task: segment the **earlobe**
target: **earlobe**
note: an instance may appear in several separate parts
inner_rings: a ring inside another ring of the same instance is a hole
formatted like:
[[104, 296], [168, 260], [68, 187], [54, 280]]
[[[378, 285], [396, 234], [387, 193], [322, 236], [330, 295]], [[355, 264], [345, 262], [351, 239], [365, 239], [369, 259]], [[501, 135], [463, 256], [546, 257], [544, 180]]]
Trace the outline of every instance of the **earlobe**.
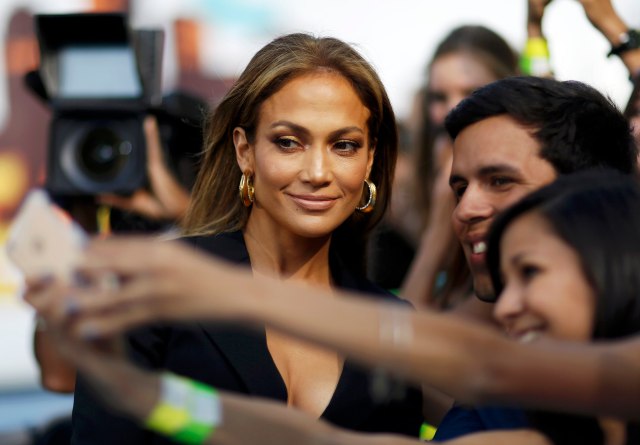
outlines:
[[233, 131], [233, 140], [235, 148], [237, 162], [242, 172], [254, 172], [253, 163], [253, 148], [248, 141], [245, 129], [237, 126]]

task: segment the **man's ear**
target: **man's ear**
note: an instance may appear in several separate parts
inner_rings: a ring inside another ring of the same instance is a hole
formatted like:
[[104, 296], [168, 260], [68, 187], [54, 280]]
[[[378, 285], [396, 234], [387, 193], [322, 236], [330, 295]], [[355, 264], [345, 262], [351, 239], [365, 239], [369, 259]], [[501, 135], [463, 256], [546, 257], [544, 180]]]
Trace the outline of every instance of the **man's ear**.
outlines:
[[252, 173], [255, 171], [254, 164], [254, 153], [253, 148], [248, 141], [245, 129], [237, 126], [233, 131], [233, 140], [235, 148], [237, 161], [240, 168], [243, 173], [249, 172]]

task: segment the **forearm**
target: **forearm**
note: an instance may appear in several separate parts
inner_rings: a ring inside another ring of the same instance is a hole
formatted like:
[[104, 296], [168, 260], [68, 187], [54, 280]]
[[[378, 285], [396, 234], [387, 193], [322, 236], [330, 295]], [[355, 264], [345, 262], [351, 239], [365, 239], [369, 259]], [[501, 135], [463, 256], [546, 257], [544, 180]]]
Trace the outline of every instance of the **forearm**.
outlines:
[[[610, 1], [596, 0], [581, 0], [583, 7], [588, 18], [595, 28], [599, 30], [613, 48], [621, 44], [620, 36], [629, 30], [628, 26], [616, 12]], [[640, 49], [632, 49], [621, 54], [620, 57], [631, 75], [637, 75], [640, 71]]]
[[465, 435], [461, 437], [442, 443], [448, 445], [551, 445], [551, 442], [541, 434], [533, 430], [513, 430], [499, 431], [495, 430]]
[[[468, 322], [427, 312], [417, 313], [401, 305], [376, 302], [354, 295], [329, 296], [322, 290], [306, 286], [288, 284], [272, 280], [256, 280], [248, 294], [254, 296], [252, 303], [246, 305], [249, 314], [248, 319], [256, 323], [265, 323], [283, 331], [327, 346], [370, 366], [381, 366], [415, 382], [426, 382], [454, 396], [465, 394], [481, 369], [483, 362], [481, 358], [484, 341], [495, 340], [502, 343], [499, 337], [470, 326]], [[487, 343], [486, 348], [493, 347]]]
[[433, 302], [434, 288], [437, 280], [437, 276], [443, 263], [442, 259], [443, 253], [434, 248], [436, 245], [432, 242], [436, 235], [431, 231], [423, 236], [415, 256], [411, 264], [405, 280], [402, 284], [401, 297], [409, 301], [417, 307], [422, 306], [431, 306]]
[[[370, 366], [381, 366], [413, 381], [429, 384], [458, 399], [471, 402], [515, 403], [530, 406], [637, 419], [640, 415], [640, 340], [603, 346], [545, 342], [523, 345], [505, 339], [491, 328], [452, 316], [425, 311], [413, 311], [405, 306], [387, 303], [342, 292], [264, 277], [253, 278], [246, 270], [216, 262], [177, 245], [154, 244], [143, 257], [152, 264], [150, 273], [146, 262], [134, 255], [147, 243], [126, 240], [104, 244], [105, 251], [129, 247], [131, 256], [119, 257], [107, 265], [109, 271], [142, 269], [137, 280], [130, 279], [118, 290], [103, 298], [77, 297], [72, 330], [84, 338], [110, 337], [126, 328], [157, 320], [216, 320], [242, 322], [262, 328], [266, 324], [287, 333], [328, 347]], [[97, 255], [95, 267], [98, 271], [105, 267]], [[611, 367], [613, 360], [620, 363]]]
[[542, 29], [542, 21], [544, 13], [544, 9], [550, 0], [529, 0], [528, 2], [526, 26], [527, 32], [527, 38], [542, 38], [544, 37]]
[[451, 252], [458, 248], [458, 241], [455, 237], [452, 226], [449, 221], [454, 206], [452, 198], [448, 194], [438, 200], [442, 208], [438, 209], [439, 215], [431, 219], [421, 238], [417, 253], [411, 264], [409, 271], [402, 285], [401, 297], [418, 306], [434, 306], [434, 299], [435, 287], [439, 273], [444, 269], [451, 256]]
[[629, 420], [640, 420], [640, 340], [636, 338], [623, 343], [590, 345], [570, 342], [563, 343], [540, 340], [527, 346], [515, 344], [504, 355], [488, 354], [489, 362], [485, 375], [490, 378], [481, 383], [475, 392], [478, 400], [495, 403], [517, 403], [522, 406], [591, 415], [607, 415]]
[[[417, 445], [423, 443], [419, 439], [389, 434], [368, 434], [340, 429], [278, 402], [240, 396], [222, 392], [221, 397], [223, 412], [221, 425], [215, 431], [207, 443], [221, 445], [244, 443], [260, 443], [265, 445], [296, 444], [349, 445]], [[550, 445], [549, 441], [540, 434], [532, 430], [512, 430], [508, 431], [493, 431], [468, 435], [457, 439], [445, 442], [448, 445], [498, 445], [503, 444]]]
[[413, 381], [430, 384], [458, 399], [474, 403], [514, 403], [528, 406], [587, 413], [607, 414], [636, 420], [640, 415], [640, 358], [640, 341], [617, 347], [544, 342], [524, 346], [505, 339], [491, 329], [455, 318], [426, 311], [416, 312], [400, 307], [391, 308], [356, 297], [330, 297], [320, 290], [304, 286], [289, 287], [281, 282], [256, 280], [252, 294], [256, 296], [248, 319], [258, 322], [264, 322], [286, 332], [323, 344], [370, 366], [381, 366]]
[[338, 429], [305, 413], [289, 407], [282, 403], [269, 400], [240, 396], [225, 392], [220, 392], [222, 407], [222, 423], [215, 430], [207, 443], [220, 445], [224, 444], [255, 443], [266, 445], [297, 444], [316, 443], [326, 445], [338, 445], [342, 443], [337, 440]]
[[[608, 21], [602, 23], [600, 30], [612, 47], [618, 46], [621, 42], [619, 37], [629, 29], [623, 21], [618, 16], [614, 16]], [[640, 49], [631, 49], [620, 54], [620, 58], [632, 76], [640, 74]]]

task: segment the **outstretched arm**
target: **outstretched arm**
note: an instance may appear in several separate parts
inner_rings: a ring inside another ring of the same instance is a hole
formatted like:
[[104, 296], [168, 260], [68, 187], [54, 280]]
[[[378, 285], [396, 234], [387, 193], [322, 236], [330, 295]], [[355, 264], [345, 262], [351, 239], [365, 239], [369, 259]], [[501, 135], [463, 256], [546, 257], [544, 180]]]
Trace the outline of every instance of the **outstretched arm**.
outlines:
[[[388, 434], [367, 434], [340, 429], [301, 411], [288, 407], [280, 402], [219, 391], [221, 422], [205, 442], [210, 444], [227, 445], [258, 443], [266, 445], [297, 444], [349, 445], [418, 445], [422, 442], [414, 438]], [[119, 357], [98, 352], [88, 344], [76, 343], [75, 347], [68, 344], [63, 348], [108, 405], [113, 409], [127, 415], [143, 425], [161, 398], [161, 374], [136, 368]], [[488, 432], [469, 435], [446, 443], [450, 445], [526, 445], [549, 445], [548, 439], [533, 430], [514, 430], [512, 431]]]
[[[326, 291], [306, 285], [261, 277], [253, 279], [249, 272], [217, 261], [178, 243], [130, 239], [117, 239], [93, 243], [84, 267], [88, 273], [114, 272], [123, 277], [123, 286], [118, 290], [89, 295], [77, 290], [73, 308], [75, 332], [86, 338], [107, 337], [132, 326], [158, 320], [222, 319], [258, 325], [265, 323], [290, 334], [330, 347], [367, 365], [384, 367], [414, 381], [430, 384], [458, 399], [473, 402], [513, 403], [556, 410], [609, 415], [632, 420], [640, 419], [640, 337], [611, 344], [584, 345], [546, 341], [523, 345], [505, 339], [492, 330], [449, 316], [426, 311], [414, 312], [398, 306], [377, 304], [353, 294]], [[60, 317], [69, 317], [68, 304], [56, 308]]]
[[[587, 17], [594, 27], [598, 29], [609, 42], [613, 48], [622, 43], [621, 38], [629, 29], [627, 25], [617, 13], [614, 8], [611, 0], [580, 0]], [[636, 76], [640, 74], [640, 48], [636, 48], [622, 53], [620, 57], [627, 68], [631, 76]]]
[[544, 38], [542, 27], [542, 21], [545, 9], [552, 0], [527, 0], [527, 38]]
[[520, 69], [522, 74], [543, 77], [553, 77], [553, 71], [550, 64], [550, 56], [546, 39], [544, 35], [542, 25], [545, 9], [552, 0], [527, 0], [527, 19], [526, 23], [527, 35], [527, 40], [520, 56]]
[[417, 307], [436, 307], [435, 294], [436, 281], [439, 273], [445, 266], [453, 251], [459, 247], [459, 243], [455, 236], [451, 222], [451, 215], [455, 206], [455, 198], [449, 186], [449, 178], [452, 161], [452, 153], [450, 149], [444, 148], [448, 153], [434, 181], [431, 201], [432, 203], [427, 224], [420, 241], [416, 254], [405, 279], [402, 284], [401, 297], [408, 300]]
[[[107, 349], [98, 343], [80, 341], [69, 335], [72, 318], [61, 316], [60, 305], [69, 305], [60, 288], [53, 285], [32, 298], [39, 311], [51, 326], [51, 333], [61, 354], [80, 371], [106, 405], [153, 430], [160, 426], [166, 435], [174, 437], [176, 431], [184, 430], [184, 424], [175, 424], [182, 419], [188, 424], [188, 419], [199, 419], [198, 435], [211, 444], [225, 444], [257, 443], [279, 445], [285, 443], [315, 443], [329, 445], [417, 445], [422, 443], [414, 438], [392, 435], [368, 434], [346, 431], [278, 402], [219, 391], [215, 392], [193, 381], [135, 367], [113, 349]], [[473, 445], [506, 444], [549, 445], [548, 441], [541, 435], [531, 430], [514, 430], [471, 435], [447, 443], [451, 445]], [[174, 426], [174, 432], [167, 431], [167, 424], [158, 413], [158, 405], [170, 410], [170, 421]], [[174, 382], [169, 391], [163, 386], [168, 381]], [[152, 413], [155, 420], [149, 423]], [[211, 406], [212, 411], [203, 405]], [[212, 406], [218, 405], [219, 411]]]

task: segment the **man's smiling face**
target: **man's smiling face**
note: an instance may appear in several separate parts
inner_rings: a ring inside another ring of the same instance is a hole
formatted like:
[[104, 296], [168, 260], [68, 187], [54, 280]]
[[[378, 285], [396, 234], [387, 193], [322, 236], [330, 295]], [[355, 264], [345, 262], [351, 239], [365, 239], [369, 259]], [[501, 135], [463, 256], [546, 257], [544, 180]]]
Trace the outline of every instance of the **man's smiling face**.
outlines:
[[458, 202], [452, 216], [454, 229], [461, 243], [473, 277], [475, 294], [481, 299], [494, 300], [494, 291], [485, 261], [486, 238], [489, 227], [495, 216], [527, 194], [553, 181], [557, 176], [555, 169], [548, 161], [540, 157], [540, 144], [534, 137], [531, 129], [524, 127], [507, 115], [498, 115], [480, 121], [469, 126], [460, 132], [454, 143], [452, 172], [450, 178], [450, 184]]

